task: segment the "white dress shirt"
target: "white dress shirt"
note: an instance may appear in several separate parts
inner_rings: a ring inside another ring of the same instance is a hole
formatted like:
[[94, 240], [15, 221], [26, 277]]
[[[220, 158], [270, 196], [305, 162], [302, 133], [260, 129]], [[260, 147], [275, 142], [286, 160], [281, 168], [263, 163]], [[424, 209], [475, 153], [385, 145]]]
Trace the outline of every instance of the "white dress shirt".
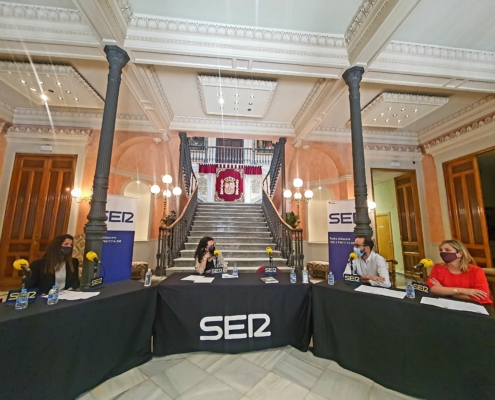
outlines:
[[[380, 276], [386, 280], [382, 283], [370, 280], [370, 284], [373, 286], [378, 286], [388, 288], [391, 286], [387, 264], [386, 260], [381, 256], [373, 251], [371, 251], [369, 257], [365, 260], [359, 257], [354, 261], [353, 269], [355, 274], [362, 276], [365, 275]], [[352, 274], [350, 263], [348, 263], [344, 272], [344, 274]]]

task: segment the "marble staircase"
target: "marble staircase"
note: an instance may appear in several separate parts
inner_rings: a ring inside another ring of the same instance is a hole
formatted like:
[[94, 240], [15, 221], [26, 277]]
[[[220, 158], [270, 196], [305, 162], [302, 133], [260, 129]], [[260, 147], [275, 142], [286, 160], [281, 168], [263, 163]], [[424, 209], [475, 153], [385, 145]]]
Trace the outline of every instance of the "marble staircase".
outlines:
[[260, 266], [268, 265], [268, 256], [266, 252], [266, 247], [273, 247], [273, 264], [283, 271], [289, 271], [286, 265], [286, 259], [281, 258], [280, 251], [275, 250], [275, 245], [262, 211], [260, 204], [218, 203], [199, 203], [197, 209], [192, 228], [180, 257], [174, 260], [174, 267], [168, 269], [168, 273], [177, 272], [194, 272], [194, 255], [197, 245], [202, 237], [209, 236], [214, 237], [216, 248], [220, 251], [227, 262], [230, 272], [236, 262], [240, 272], [255, 272]]

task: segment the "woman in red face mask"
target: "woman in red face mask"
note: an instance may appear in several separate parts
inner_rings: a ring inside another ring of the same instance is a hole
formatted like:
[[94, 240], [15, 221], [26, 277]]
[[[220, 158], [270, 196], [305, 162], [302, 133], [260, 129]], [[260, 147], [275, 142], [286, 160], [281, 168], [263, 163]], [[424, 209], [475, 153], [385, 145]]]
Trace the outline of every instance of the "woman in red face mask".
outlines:
[[447, 240], [442, 242], [439, 248], [441, 257], [444, 263], [434, 265], [426, 283], [430, 288], [431, 293], [438, 296], [451, 296], [458, 299], [476, 302], [482, 304], [493, 304], [493, 299], [490, 294], [489, 286], [484, 273], [482, 269], [474, 265], [474, 260], [463, 243], [457, 240]]

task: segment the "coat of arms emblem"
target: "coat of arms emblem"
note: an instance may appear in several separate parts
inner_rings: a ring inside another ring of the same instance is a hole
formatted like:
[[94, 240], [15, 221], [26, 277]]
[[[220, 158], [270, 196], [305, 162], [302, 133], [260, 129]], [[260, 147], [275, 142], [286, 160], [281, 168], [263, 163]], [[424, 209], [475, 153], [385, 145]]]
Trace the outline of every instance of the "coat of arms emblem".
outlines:
[[225, 192], [226, 195], [234, 195], [232, 194], [238, 195], [239, 191], [239, 180], [232, 177], [225, 177], [227, 178], [221, 180], [220, 193], [222, 196]]

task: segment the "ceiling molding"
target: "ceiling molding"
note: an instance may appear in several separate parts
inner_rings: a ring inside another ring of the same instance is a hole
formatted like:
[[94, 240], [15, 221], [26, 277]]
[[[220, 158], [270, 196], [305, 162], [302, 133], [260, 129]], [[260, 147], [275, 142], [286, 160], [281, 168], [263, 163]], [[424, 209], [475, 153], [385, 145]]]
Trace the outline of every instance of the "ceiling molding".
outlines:
[[420, 144], [436, 138], [440, 136], [447, 131], [450, 131], [455, 129], [461, 125], [464, 125], [466, 120], [473, 121], [495, 111], [495, 94], [491, 94], [468, 106], [458, 111], [435, 123], [418, 132], [418, 136], [420, 140]]
[[377, 57], [386, 46], [395, 32], [421, 0], [414, 0], [402, 1], [396, 0], [364, 0], [361, 6], [347, 29], [345, 36], [350, 65], [352, 66], [356, 65], [367, 66]]
[[14, 112], [15, 108], [13, 106], [2, 100], [0, 100], [0, 118], [1, 118], [9, 122], [13, 122]]
[[[372, 144], [395, 145], [393, 144], [417, 147], [418, 145], [418, 137], [416, 132], [409, 131], [391, 130], [363, 129], [363, 138], [365, 143]], [[311, 140], [316, 140], [333, 141], [351, 143], [351, 129], [343, 127], [327, 126], [318, 126], [308, 138]]]
[[18, 19], [45, 20], [49, 21], [52, 23], [60, 22], [67, 23], [82, 23], [82, 17], [79, 11], [70, 9], [58, 8], [33, 5], [23, 4], [4, 2], [0, 2], [0, 16], [12, 19]]
[[143, 68], [145, 72], [149, 77], [158, 95], [160, 100], [169, 120], [171, 120], [174, 118], [174, 114], [160, 81], [155, 69], [154, 66], [147, 66]]
[[421, 148], [417, 146], [395, 145], [372, 144], [364, 143], [364, 147], [365, 151], [375, 151], [388, 152], [407, 153], [411, 153], [422, 154]]
[[13, 125], [7, 130], [8, 136], [12, 136], [11, 134], [47, 135], [83, 137], [91, 137], [92, 133], [90, 129], [84, 129], [62, 128], [50, 128], [35, 126], [25, 126]]
[[296, 127], [304, 116], [311, 105], [316, 101], [317, 95], [323, 88], [326, 79], [321, 78], [317, 80], [317, 81], [310, 92], [302, 106], [296, 115], [292, 122], [293, 126]]

